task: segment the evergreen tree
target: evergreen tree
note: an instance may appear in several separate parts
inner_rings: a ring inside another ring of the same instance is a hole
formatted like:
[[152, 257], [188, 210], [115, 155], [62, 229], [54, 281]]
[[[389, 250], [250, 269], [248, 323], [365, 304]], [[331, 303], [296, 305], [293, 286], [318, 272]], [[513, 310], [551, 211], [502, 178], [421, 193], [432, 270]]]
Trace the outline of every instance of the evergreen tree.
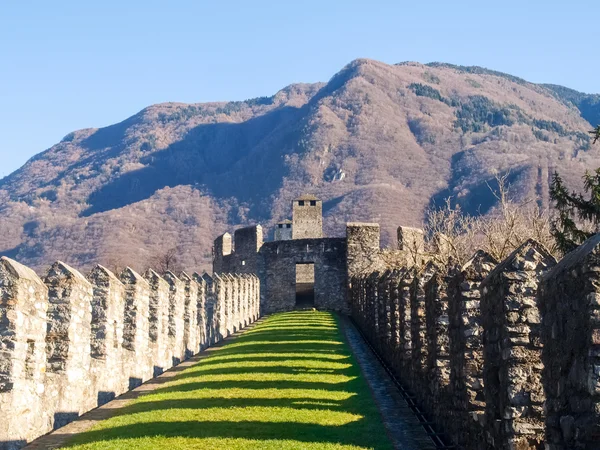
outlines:
[[[558, 215], [552, 222], [551, 232], [560, 250], [566, 253], [574, 249], [598, 231], [600, 224], [600, 167], [592, 173], [588, 171], [583, 175], [585, 193], [590, 195], [588, 200], [582, 194], [568, 191], [558, 173], [554, 173], [550, 191], [550, 195], [555, 204]], [[600, 138], [600, 125], [590, 132], [593, 136], [593, 142], [596, 143]], [[581, 228], [581, 221], [593, 225], [594, 231]]]

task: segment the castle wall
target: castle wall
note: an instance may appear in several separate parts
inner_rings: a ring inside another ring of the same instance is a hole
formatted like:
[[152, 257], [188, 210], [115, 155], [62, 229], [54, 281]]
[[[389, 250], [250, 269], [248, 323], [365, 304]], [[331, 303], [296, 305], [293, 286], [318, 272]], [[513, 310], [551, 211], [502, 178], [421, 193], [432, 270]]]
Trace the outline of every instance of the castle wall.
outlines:
[[544, 417], [543, 413], [545, 397], [541, 380], [542, 369], [541, 354], [543, 345], [541, 341], [541, 319], [537, 291], [541, 275], [555, 265], [556, 261], [536, 241], [527, 241], [495, 268], [481, 284], [481, 302], [484, 350], [484, 363], [485, 423], [494, 425], [486, 429], [486, 437], [489, 444], [498, 449], [526, 448], [543, 448]]
[[292, 221], [285, 221], [277, 224], [274, 233], [274, 241], [285, 240], [292, 240]]
[[158, 376], [173, 365], [173, 350], [169, 343], [168, 330], [169, 322], [169, 284], [153, 270], [148, 270], [144, 276], [149, 288], [149, 348], [153, 364], [153, 376]]
[[380, 228], [379, 224], [369, 223], [348, 223], [346, 229], [347, 252], [346, 256], [349, 280], [360, 274], [373, 272], [380, 269], [382, 265], [380, 254]]
[[347, 312], [346, 292], [347, 288], [346, 248], [345, 238], [325, 238], [323, 239], [301, 239], [286, 241], [265, 242], [260, 252], [263, 266], [260, 276], [262, 280], [262, 313], [271, 313], [281, 311], [288, 311], [294, 309], [296, 298], [296, 263], [314, 263], [315, 281], [314, 279], [315, 307], [319, 309], [326, 309]]
[[478, 251], [447, 280], [447, 290], [449, 322], [448, 338], [450, 366], [449, 402], [444, 427], [453, 436], [457, 444], [465, 446], [470, 442], [484, 442], [485, 406], [483, 371], [484, 362], [482, 321], [480, 304], [481, 294], [480, 285], [498, 263], [490, 255], [482, 251]]
[[46, 364], [45, 389], [42, 401], [50, 418], [51, 425], [55, 429], [62, 427], [82, 413], [96, 406], [96, 389], [93, 378], [89, 376], [91, 360], [91, 306], [93, 291], [91, 284], [80, 273], [63, 263], [57, 262], [49, 270], [44, 280], [48, 290], [48, 308], [46, 318], [47, 325], [46, 344]]
[[546, 441], [548, 450], [560, 450], [568, 448], [594, 449], [599, 447], [600, 439], [600, 235], [596, 235], [566, 257], [542, 279], [540, 301], [544, 322], [542, 332], [544, 369], [543, 382], [546, 395]]
[[[31, 270], [7, 258], [0, 258], [0, 450], [16, 450], [40, 436], [63, 426], [88, 411], [139, 385], [222, 338], [225, 322], [244, 326], [259, 318], [260, 281], [254, 275], [224, 274], [215, 277], [166, 274], [164, 278], [149, 270], [143, 278], [128, 267], [118, 277], [102, 266], [95, 267], [87, 278], [65, 264], [57, 261], [49, 270], [43, 281]], [[237, 286], [237, 294], [224, 288], [225, 279]], [[237, 309], [223, 310], [222, 304], [235, 304]]]
[[0, 442], [5, 442], [6, 449], [20, 448], [27, 442], [51, 429], [50, 422], [44, 401], [46, 362], [46, 316], [49, 304], [48, 299], [48, 289], [37, 275], [30, 269], [7, 258], [0, 258], [0, 430]]
[[234, 234], [235, 247], [232, 250], [231, 241], [231, 236], [228, 232], [217, 238], [214, 243], [213, 273], [236, 273], [255, 274], [259, 272], [261, 267], [261, 260], [259, 252], [263, 244], [263, 233], [261, 225], [257, 225], [236, 230]]
[[437, 431], [445, 435], [446, 440], [468, 450], [597, 448], [600, 436], [600, 236], [595, 236], [555, 266], [556, 260], [536, 241], [527, 241], [499, 264], [485, 252], [479, 251], [462, 267], [436, 267], [430, 264], [422, 268], [400, 267], [390, 270], [362, 271], [351, 278], [349, 297], [351, 316], [375, 349], [412, 395], [414, 400], [434, 421]]
[[222, 234], [224, 235], [219, 236], [214, 240], [213, 247], [213, 272], [221, 273], [226, 263], [223, 259], [229, 260], [228, 256], [232, 254], [233, 250], [233, 243], [231, 234], [227, 233]]

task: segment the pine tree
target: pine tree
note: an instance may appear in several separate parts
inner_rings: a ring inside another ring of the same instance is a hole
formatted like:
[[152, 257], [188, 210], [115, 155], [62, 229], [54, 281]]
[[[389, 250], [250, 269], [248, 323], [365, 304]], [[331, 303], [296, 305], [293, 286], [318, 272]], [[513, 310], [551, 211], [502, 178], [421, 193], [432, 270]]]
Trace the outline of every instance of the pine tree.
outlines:
[[600, 125], [598, 125], [594, 130], [590, 131], [590, 134], [592, 134], [594, 139], [593, 140], [594, 145], [600, 138]]
[[[566, 253], [574, 249], [598, 231], [600, 224], [600, 167], [592, 173], [587, 170], [583, 177], [585, 193], [590, 195], [588, 200], [582, 194], [568, 191], [558, 173], [554, 173], [550, 191], [550, 195], [555, 204], [558, 215], [552, 222], [551, 228], [552, 234], [560, 250]], [[593, 137], [594, 145], [600, 138], [600, 125], [590, 132]], [[596, 231], [585, 230], [581, 227], [580, 222], [585, 222], [594, 226]]]

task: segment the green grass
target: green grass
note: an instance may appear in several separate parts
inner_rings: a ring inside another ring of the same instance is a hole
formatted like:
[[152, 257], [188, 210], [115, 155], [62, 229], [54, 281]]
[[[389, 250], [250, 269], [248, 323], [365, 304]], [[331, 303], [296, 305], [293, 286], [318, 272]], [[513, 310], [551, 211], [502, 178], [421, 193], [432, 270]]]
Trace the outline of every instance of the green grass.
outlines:
[[392, 449], [368, 387], [342, 336], [335, 316], [325, 312], [299, 311], [271, 316], [203, 361], [183, 372], [167, 385], [134, 401], [120, 414], [75, 437], [68, 447], [79, 449], [192, 449], [357, 449], [361, 448]]

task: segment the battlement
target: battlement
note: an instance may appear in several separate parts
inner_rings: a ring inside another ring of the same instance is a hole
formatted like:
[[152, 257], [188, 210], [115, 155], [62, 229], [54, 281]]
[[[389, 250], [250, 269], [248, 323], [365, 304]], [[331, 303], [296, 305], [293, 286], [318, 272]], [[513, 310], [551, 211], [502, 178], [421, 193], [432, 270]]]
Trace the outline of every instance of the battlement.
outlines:
[[[500, 263], [482, 250], [460, 267], [439, 267], [431, 261], [412, 266], [399, 264], [386, 269], [373, 256], [378, 228], [373, 224], [354, 224], [348, 227], [348, 245], [357, 261], [352, 262], [356, 274], [350, 278], [350, 307], [353, 318], [379, 354], [406, 384], [421, 406], [457, 447], [471, 450], [520, 448], [535, 449], [593, 448], [600, 439], [600, 306], [600, 235], [596, 235], [558, 263], [543, 246], [530, 239]], [[421, 234], [418, 230], [402, 229], [398, 235], [419, 247]], [[370, 254], [371, 258], [363, 261], [362, 254]]]
[[235, 230], [234, 235], [235, 246], [234, 248], [236, 253], [243, 255], [250, 255], [259, 251], [263, 243], [263, 231], [261, 225], [256, 225], [254, 226], [242, 228]]
[[30, 269], [6, 257], [1, 257], [0, 266], [0, 449], [15, 449], [52, 430], [63, 426], [90, 410], [143, 383], [257, 319], [260, 314], [260, 281], [254, 275], [192, 275], [167, 273], [162, 277], [150, 269], [143, 277], [128, 267], [117, 276], [102, 266], [96, 266], [87, 277], [62, 262], [54, 263], [42, 279]]

